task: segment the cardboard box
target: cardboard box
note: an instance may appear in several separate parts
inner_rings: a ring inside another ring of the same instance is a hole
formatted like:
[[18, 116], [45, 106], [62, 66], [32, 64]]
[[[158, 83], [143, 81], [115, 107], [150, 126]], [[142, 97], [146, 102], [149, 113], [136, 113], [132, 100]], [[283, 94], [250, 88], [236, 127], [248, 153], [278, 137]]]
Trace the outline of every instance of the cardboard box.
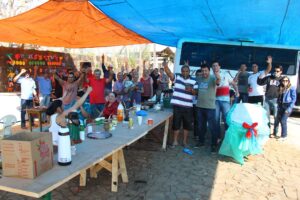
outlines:
[[6, 138], [1, 141], [2, 158], [3, 176], [9, 176], [25, 178], [33, 179], [53, 167], [53, 152], [52, 137], [51, 133], [41, 132], [22, 132]]

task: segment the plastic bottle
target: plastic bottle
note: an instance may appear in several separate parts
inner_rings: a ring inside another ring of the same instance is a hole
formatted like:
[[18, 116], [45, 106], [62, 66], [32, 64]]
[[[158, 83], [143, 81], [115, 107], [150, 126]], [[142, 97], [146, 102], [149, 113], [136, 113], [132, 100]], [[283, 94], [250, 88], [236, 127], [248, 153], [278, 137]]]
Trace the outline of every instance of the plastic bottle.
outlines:
[[129, 129], [133, 129], [133, 120], [130, 116], [128, 123], [128, 127]]
[[122, 102], [120, 102], [117, 109], [117, 118], [118, 122], [122, 122], [124, 117], [124, 105], [123, 107]]
[[134, 98], [133, 103], [133, 107], [136, 108], [136, 102]]
[[83, 141], [85, 140], [85, 130], [84, 125], [82, 122], [80, 125], [80, 140]]

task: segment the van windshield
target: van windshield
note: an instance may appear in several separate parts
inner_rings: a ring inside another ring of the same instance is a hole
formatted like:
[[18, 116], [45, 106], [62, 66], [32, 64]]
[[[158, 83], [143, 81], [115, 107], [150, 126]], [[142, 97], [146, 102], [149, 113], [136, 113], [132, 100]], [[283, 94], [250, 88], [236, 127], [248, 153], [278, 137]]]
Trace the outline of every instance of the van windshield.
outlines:
[[276, 65], [283, 65], [283, 74], [290, 75], [296, 75], [296, 66], [298, 50], [281, 49], [260, 47], [254, 47], [240, 46], [230, 45], [210, 44], [191, 42], [183, 42], [182, 47], [180, 61], [180, 66], [188, 62], [190, 66], [200, 66], [204, 62], [208, 63], [209, 65], [216, 60], [220, 62], [222, 69], [233, 70], [238, 70], [241, 64], [246, 64], [248, 68], [247, 70], [251, 72], [251, 66], [254, 62], [259, 65], [261, 71], [266, 68], [266, 63], [265, 61], [267, 56], [270, 55], [273, 57], [273, 70]]

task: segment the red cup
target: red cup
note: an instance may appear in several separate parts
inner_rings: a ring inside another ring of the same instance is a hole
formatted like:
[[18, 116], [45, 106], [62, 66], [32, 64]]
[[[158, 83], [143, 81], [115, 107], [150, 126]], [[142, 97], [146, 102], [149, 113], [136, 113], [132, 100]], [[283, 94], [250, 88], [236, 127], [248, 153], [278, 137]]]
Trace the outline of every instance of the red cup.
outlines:
[[147, 124], [150, 126], [154, 125], [153, 124], [153, 119], [149, 118], [151, 119], [148, 119]]

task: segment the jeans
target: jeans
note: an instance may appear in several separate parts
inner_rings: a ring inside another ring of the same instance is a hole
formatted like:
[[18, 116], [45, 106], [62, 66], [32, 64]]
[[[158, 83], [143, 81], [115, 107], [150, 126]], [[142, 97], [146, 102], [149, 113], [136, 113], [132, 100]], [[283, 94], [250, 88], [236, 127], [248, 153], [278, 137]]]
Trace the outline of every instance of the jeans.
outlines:
[[[47, 95], [40, 94], [39, 96], [40, 106], [43, 106], [48, 107], [50, 103], [50, 95], [51, 94]], [[46, 114], [44, 113], [42, 113], [42, 121], [46, 121]]]
[[194, 136], [200, 137], [199, 136], [199, 132], [197, 131], [198, 129], [198, 121], [197, 112], [197, 108], [194, 104], [193, 107], [193, 116], [194, 122], [193, 120], [194, 128]]
[[91, 104], [92, 114], [92, 118], [97, 118], [103, 110], [105, 105], [105, 104], [98, 103], [96, 104]]
[[215, 122], [215, 109], [197, 108], [198, 125], [199, 141], [200, 143], [204, 143], [205, 141], [206, 128], [205, 127], [207, 124], [208, 122], [208, 127], [210, 131], [211, 135], [211, 146], [216, 146], [217, 144], [217, 139], [218, 135], [215, 129], [214, 128], [216, 123]]
[[277, 116], [275, 120], [274, 129], [274, 135], [276, 135], [278, 131], [279, 122], [281, 125], [281, 137], [287, 137], [287, 120], [291, 113], [285, 113], [287, 109], [288, 106], [287, 106], [281, 105], [283, 106], [278, 106], [278, 111]]
[[271, 109], [273, 110], [274, 118], [276, 121], [278, 107], [277, 102], [277, 98], [269, 99], [267, 97], [265, 98], [264, 107], [267, 112], [267, 115], [270, 122], [270, 113]]
[[229, 113], [230, 107], [230, 102], [224, 101], [216, 100], [216, 105], [215, 120], [216, 124], [215, 128], [218, 135], [218, 138], [222, 139], [223, 138], [223, 134], [221, 134], [221, 119], [220, 121], [221, 114], [222, 112], [222, 118], [224, 122], [225, 126], [225, 131], [228, 127], [226, 123], [226, 118], [228, 111]]
[[241, 100], [243, 103], [247, 103], [248, 101], [248, 93], [239, 93], [239, 97], [235, 97], [234, 103], [240, 103]]
[[[25, 127], [25, 123], [26, 123], [25, 121], [26, 109], [32, 108], [33, 106], [33, 100], [31, 100], [21, 99], [21, 126], [24, 127]], [[33, 118], [29, 119], [33, 122]]]
[[74, 105], [75, 105], [76, 101], [75, 100], [73, 101], [72, 102], [68, 104], [64, 104], [63, 107], [64, 110], [68, 110], [69, 109]]

